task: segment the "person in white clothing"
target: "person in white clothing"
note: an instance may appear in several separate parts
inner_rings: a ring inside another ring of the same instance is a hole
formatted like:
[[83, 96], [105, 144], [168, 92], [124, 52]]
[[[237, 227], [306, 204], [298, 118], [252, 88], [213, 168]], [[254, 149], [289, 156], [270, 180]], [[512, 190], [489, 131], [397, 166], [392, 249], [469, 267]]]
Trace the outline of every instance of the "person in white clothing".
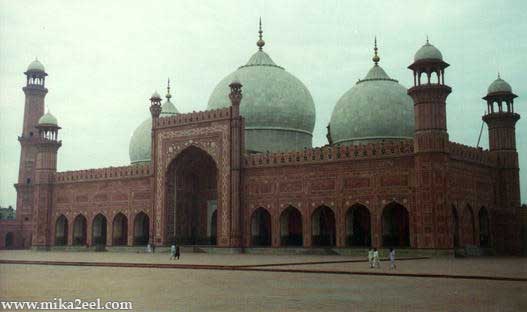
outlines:
[[380, 268], [379, 252], [376, 247], [375, 249], [374, 247], [373, 255], [374, 263], [374, 267], [379, 268]]
[[390, 269], [396, 269], [395, 260], [395, 250], [392, 248], [390, 248], [389, 258], [390, 260]]
[[371, 268], [375, 267], [374, 266], [374, 253], [372, 248], [370, 248], [368, 252], [368, 259], [370, 267]]

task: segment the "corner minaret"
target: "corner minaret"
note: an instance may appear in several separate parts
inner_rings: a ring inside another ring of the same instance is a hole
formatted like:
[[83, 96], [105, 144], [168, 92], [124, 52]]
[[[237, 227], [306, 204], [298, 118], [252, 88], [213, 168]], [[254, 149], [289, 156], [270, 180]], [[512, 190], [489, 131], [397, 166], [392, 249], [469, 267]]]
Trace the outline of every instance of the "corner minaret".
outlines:
[[60, 128], [56, 119], [49, 111], [40, 118], [36, 127], [38, 134], [35, 145], [37, 149], [37, 153], [35, 169], [35, 176], [33, 196], [34, 209], [33, 213], [35, 217], [33, 225], [32, 247], [36, 249], [46, 249], [53, 244], [53, 234], [51, 223], [53, 200], [53, 187], [55, 176], [57, 169], [57, 152], [61, 145], [61, 141], [58, 140], [58, 132]]
[[482, 118], [488, 127], [489, 139], [489, 149], [497, 162], [497, 190], [496, 207], [494, 217], [494, 236], [496, 240], [493, 245], [499, 252], [520, 253], [520, 239], [519, 235], [520, 229], [518, 222], [520, 209], [520, 188], [518, 154], [516, 148], [516, 141], [515, 124], [520, 119], [520, 115], [514, 111], [514, 99], [518, 96], [513, 93], [510, 85], [498, 75], [497, 79], [488, 87], [487, 94], [483, 99], [487, 102], [487, 112]]
[[229, 84], [230, 89], [229, 98], [231, 102], [231, 166], [231, 211], [232, 215], [231, 246], [236, 247], [241, 247], [242, 241], [241, 208], [241, 184], [242, 180], [241, 169], [242, 153], [244, 149], [243, 137], [244, 137], [243, 131], [244, 127], [243, 120], [239, 109], [242, 98], [242, 85], [238, 80], [236, 76], [233, 81]]
[[26, 84], [23, 88], [25, 95], [25, 102], [22, 134], [18, 137], [21, 147], [18, 181], [15, 187], [17, 190], [17, 218], [21, 223], [24, 229], [22, 237], [24, 247], [29, 247], [30, 243], [31, 229], [33, 217], [33, 192], [32, 188], [35, 180], [35, 168], [37, 153], [38, 130], [37, 129], [39, 119], [44, 113], [44, 100], [48, 91], [45, 87], [45, 79], [47, 75], [44, 67], [41, 62], [35, 59], [28, 67], [24, 73], [26, 76]]
[[444, 83], [444, 70], [450, 65], [443, 61], [443, 57], [440, 51], [428, 42], [428, 38], [426, 42], [415, 54], [414, 61], [408, 68], [413, 71], [414, 81], [414, 86], [408, 90], [408, 94], [413, 98], [414, 104], [415, 125], [414, 142], [416, 183], [414, 219], [416, 223], [415, 230], [411, 239], [415, 248], [453, 248], [453, 232], [448, 230], [451, 226], [448, 221], [450, 214], [447, 203], [447, 197], [448, 187], [447, 182], [448, 158], [447, 149], [449, 138], [447, 130], [446, 113], [446, 98], [451, 92], [451, 88]]

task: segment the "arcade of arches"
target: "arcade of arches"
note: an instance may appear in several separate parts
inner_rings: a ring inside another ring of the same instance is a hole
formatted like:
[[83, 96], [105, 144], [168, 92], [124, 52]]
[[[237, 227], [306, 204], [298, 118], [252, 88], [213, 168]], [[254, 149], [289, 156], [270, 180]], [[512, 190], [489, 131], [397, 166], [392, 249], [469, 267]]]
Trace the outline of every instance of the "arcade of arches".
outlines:
[[[189, 151], [178, 158], [181, 163], [185, 163], [193, 168], [200, 167], [209, 173], [202, 179], [189, 174], [182, 168], [174, 168], [176, 184], [178, 176], [192, 182], [190, 186], [180, 185], [174, 192], [174, 215], [175, 221], [172, 225], [176, 234], [175, 241], [179, 244], [197, 244], [216, 245], [217, 229], [216, 178], [217, 172], [214, 161], [204, 152], [196, 148]], [[76, 245], [81, 247], [89, 243], [88, 234], [92, 245], [104, 245], [121, 246], [134, 245], [139, 246], [148, 244], [150, 240], [150, 217], [142, 210], [131, 217], [119, 211], [109, 222], [106, 216], [100, 213], [91, 219], [91, 229], [88, 225], [88, 219], [80, 213], [71, 221], [63, 214], [56, 218], [54, 228], [54, 246]], [[249, 245], [257, 247], [274, 247], [273, 240], [276, 234], [277, 246], [287, 247], [292, 246], [304, 246], [305, 231], [302, 211], [293, 206], [288, 206], [282, 210], [276, 219], [278, 223], [276, 229], [272, 226], [274, 218], [270, 210], [262, 207], [255, 209], [250, 216], [250, 226]], [[482, 206], [479, 210], [474, 211], [470, 205], [464, 205], [461, 210], [453, 204], [451, 208], [452, 243], [455, 248], [470, 245], [478, 245], [482, 247], [490, 247], [490, 219], [488, 209]], [[383, 207], [379, 221], [382, 233], [380, 247], [410, 247], [410, 230], [409, 213], [406, 207], [396, 202], [391, 202]], [[356, 247], [369, 247], [374, 245], [372, 225], [374, 221], [368, 207], [361, 204], [354, 204], [345, 210], [343, 237], [343, 246]], [[332, 247], [337, 246], [337, 222], [334, 210], [327, 206], [321, 205], [310, 214], [311, 246]], [[12, 246], [14, 238], [12, 233], [7, 233], [4, 238], [4, 247]]]

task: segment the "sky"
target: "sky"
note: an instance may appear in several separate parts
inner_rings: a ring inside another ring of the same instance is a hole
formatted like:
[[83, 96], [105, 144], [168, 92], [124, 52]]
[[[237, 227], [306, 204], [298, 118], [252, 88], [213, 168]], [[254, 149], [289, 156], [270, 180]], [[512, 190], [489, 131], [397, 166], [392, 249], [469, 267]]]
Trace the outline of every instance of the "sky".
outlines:
[[[450, 140], [475, 147], [482, 123], [481, 118], [486, 106], [482, 98], [499, 71], [517, 95], [515, 109], [522, 116], [516, 128], [520, 167], [522, 202], [527, 202], [527, 86], [525, 82], [527, 46], [527, 1], [268, 1], [97, 1], [22, 1], [0, 0], [0, 206], [16, 205], [16, 193], [13, 185], [17, 180], [20, 151], [17, 136], [21, 134], [23, 122], [25, 71], [29, 63], [37, 56], [48, 72], [46, 106], [60, 121], [62, 145], [58, 155], [58, 171], [129, 165], [128, 146], [132, 131], [149, 116], [148, 99], [155, 89], [164, 95], [168, 76], [172, 85], [172, 101], [181, 113], [205, 110], [210, 94], [221, 79], [245, 63], [256, 50], [258, 18], [262, 17], [265, 45], [264, 49], [275, 62], [300, 79], [311, 92], [316, 106], [317, 116], [313, 141], [315, 147], [326, 144], [325, 130], [336, 102], [359, 79], [364, 77], [372, 64], [373, 37], [377, 36], [382, 66], [389, 75], [408, 88], [414, 81], [408, 68], [417, 49], [423, 45], [427, 35], [451, 66], [446, 70], [445, 81], [454, 90], [447, 100], [447, 120]], [[481, 147], [488, 148], [488, 134], [485, 126], [481, 140]]]

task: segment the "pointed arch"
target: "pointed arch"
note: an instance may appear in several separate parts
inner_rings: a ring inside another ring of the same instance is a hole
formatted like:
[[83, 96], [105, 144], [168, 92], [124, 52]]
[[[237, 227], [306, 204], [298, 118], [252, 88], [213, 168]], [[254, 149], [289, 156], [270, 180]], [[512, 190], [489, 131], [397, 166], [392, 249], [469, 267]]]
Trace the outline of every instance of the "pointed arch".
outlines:
[[68, 221], [66, 217], [62, 214], [56, 219], [55, 226], [54, 244], [57, 246], [62, 246], [67, 245], [68, 241]]
[[346, 244], [349, 246], [361, 246], [366, 247], [371, 246], [371, 218], [369, 210], [366, 206], [357, 203], [353, 205], [347, 210], [346, 215]]
[[409, 214], [407, 208], [396, 202], [391, 202], [384, 207], [382, 215], [382, 228], [383, 246], [388, 247], [410, 247], [409, 230]]
[[120, 246], [127, 245], [128, 237], [128, 220], [126, 216], [122, 213], [119, 213], [115, 215], [115, 216], [112, 223], [112, 245], [116, 246]]
[[313, 212], [311, 217], [312, 227], [312, 244], [315, 246], [335, 246], [336, 236], [336, 228], [335, 215], [332, 209], [324, 205], [319, 207]]
[[462, 234], [464, 246], [465, 245], [474, 245], [476, 244], [475, 237], [475, 225], [474, 214], [471, 206], [467, 204], [464, 209], [462, 217], [463, 217], [462, 221], [463, 235]]
[[489, 215], [487, 210], [485, 207], [481, 207], [479, 211], [479, 217], [478, 215], [479, 223], [479, 243], [481, 247], [489, 247], [491, 246], [490, 239], [490, 226]]
[[456, 248], [460, 247], [460, 225], [459, 216], [456, 208], [453, 204], [452, 206], [452, 210], [453, 234], [453, 244], [454, 248]]
[[92, 244], [95, 245], [106, 245], [107, 239], [107, 219], [103, 214], [99, 213], [94, 218], [92, 222]]
[[271, 215], [265, 208], [261, 207], [254, 211], [251, 217], [251, 246], [271, 246]]
[[147, 245], [149, 241], [149, 235], [150, 225], [149, 216], [145, 213], [142, 211], [135, 216], [134, 221], [134, 245]]
[[87, 241], [87, 220], [85, 216], [81, 214], [80, 214], [75, 217], [73, 225], [73, 245], [86, 245]]
[[280, 228], [281, 246], [303, 246], [303, 231], [302, 216], [300, 211], [296, 208], [292, 206], [288, 206], [287, 208], [283, 210], [280, 216]]

